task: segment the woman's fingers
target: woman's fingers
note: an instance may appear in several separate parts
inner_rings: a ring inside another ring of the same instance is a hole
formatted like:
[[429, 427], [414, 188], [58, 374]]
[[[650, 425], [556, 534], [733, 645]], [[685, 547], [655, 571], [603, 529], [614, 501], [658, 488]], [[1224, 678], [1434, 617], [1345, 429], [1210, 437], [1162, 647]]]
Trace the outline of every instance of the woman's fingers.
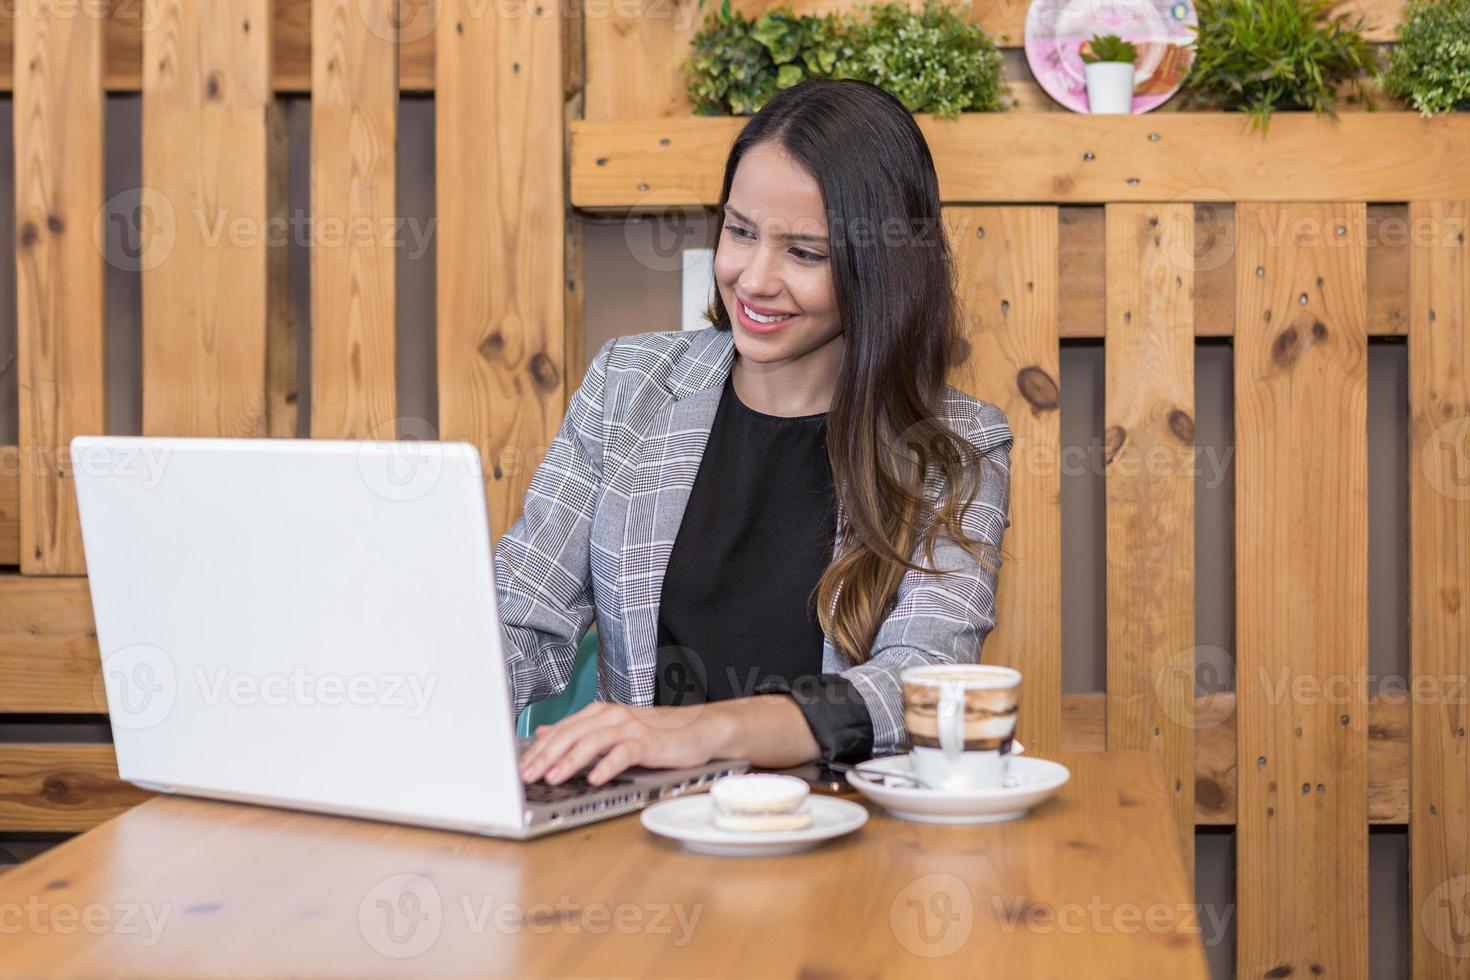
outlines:
[[613, 778], [629, 767], [641, 761], [641, 757], [645, 744], [642, 739], [628, 739], [620, 742], [611, 748], [589, 773], [589, 782], [595, 785], [599, 785]]
[[628, 739], [632, 734], [627, 726], [617, 725], [600, 728], [586, 733], [577, 741], [566, 749], [560, 760], [549, 768], [545, 777], [548, 782], [555, 784], [564, 781], [615, 745]]
[[603, 727], [616, 720], [615, 713], [601, 710], [609, 706], [594, 703], [544, 730], [538, 727], [537, 739], [521, 758], [520, 765], [522, 778], [529, 781], [540, 779], [585, 732]]

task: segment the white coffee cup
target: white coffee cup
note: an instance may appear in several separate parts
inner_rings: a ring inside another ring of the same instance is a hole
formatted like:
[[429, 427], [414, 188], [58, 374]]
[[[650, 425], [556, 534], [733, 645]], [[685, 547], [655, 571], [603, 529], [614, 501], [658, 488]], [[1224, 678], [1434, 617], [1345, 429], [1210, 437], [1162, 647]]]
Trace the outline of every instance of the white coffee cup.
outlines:
[[990, 665], [960, 664], [919, 666], [905, 669], [900, 675], [905, 707], [904, 717], [911, 741], [911, 760], [916, 776], [929, 786], [948, 791], [972, 791], [1002, 788], [1008, 775], [1010, 753], [1018, 715], [1021, 674], [1013, 669]]

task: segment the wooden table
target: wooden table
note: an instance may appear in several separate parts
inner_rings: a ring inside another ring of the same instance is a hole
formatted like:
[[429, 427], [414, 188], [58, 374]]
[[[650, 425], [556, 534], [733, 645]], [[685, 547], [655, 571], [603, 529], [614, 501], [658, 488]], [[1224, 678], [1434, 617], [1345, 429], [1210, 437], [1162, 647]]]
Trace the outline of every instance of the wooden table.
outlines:
[[1205, 977], [1202, 935], [1209, 922], [1196, 914], [1156, 757], [1121, 753], [1061, 755], [1074, 777], [1064, 791], [1023, 820], [994, 825], [948, 826], [901, 822], [876, 809], [863, 830], [813, 851], [779, 858], [741, 859], [697, 855], [645, 831], [634, 814], [526, 843], [212, 801], [159, 797], [0, 876], [0, 975], [193, 977], [208, 976], [660, 975], [825, 976], [953, 975], [957, 971], [1000, 977]]

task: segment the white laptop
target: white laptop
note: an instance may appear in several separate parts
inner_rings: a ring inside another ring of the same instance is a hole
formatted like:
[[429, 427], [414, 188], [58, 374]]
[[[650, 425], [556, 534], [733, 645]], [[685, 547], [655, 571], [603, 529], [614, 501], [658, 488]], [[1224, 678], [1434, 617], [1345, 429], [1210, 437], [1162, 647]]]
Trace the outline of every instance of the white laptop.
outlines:
[[520, 838], [535, 836], [627, 812], [749, 767], [742, 760], [722, 760], [691, 770], [631, 769], [613, 783], [591, 788], [583, 772], [561, 786], [523, 785], [494, 585], [493, 557], [479, 452], [466, 443], [88, 436], [71, 442], [87, 569], [120, 778], [149, 789]]

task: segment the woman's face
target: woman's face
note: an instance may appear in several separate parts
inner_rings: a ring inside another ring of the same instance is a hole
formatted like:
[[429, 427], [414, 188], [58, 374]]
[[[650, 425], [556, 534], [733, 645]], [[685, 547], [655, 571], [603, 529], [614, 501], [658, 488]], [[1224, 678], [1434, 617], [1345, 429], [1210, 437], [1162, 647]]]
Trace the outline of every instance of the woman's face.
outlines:
[[[765, 363], [793, 361], [821, 347], [841, 333], [831, 267], [826, 216], [820, 189], [814, 178], [768, 142], [750, 149], [738, 164], [724, 212], [714, 271], [721, 297], [731, 320], [735, 346], [742, 358]], [[767, 324], [748, 315], [753, 313], [790, 316]]]

